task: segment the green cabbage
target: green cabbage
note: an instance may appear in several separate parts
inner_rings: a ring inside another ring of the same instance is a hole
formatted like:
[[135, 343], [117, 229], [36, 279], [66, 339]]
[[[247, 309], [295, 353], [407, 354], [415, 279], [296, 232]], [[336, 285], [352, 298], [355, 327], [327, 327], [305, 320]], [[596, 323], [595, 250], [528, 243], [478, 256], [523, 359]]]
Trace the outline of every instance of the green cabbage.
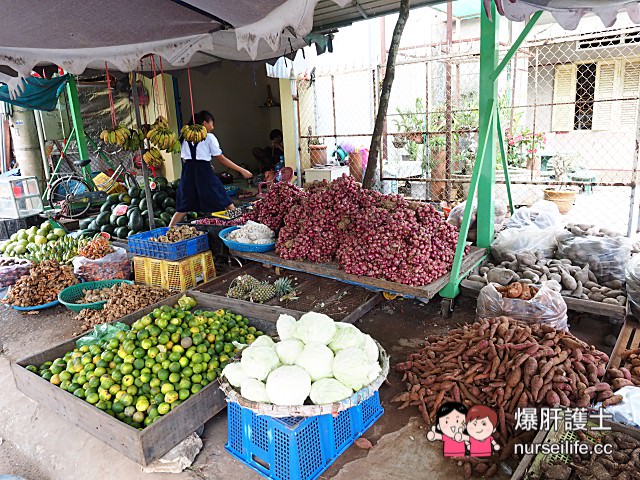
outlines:
[[354, 347], [357, 348], [361, 346], [364, 340], [364, 336], [361, 331], [354, 326], [350, 324], [342, 322], [336, 322], [335, 324], [337, 329], [334, 336], [328, 346], [335, 352], [336, 352], [345, 348], [350, 348]]
[[380, 369], [380, 365], [376, 362], [371, 362], [364, 351], [358, 348], [347, 348], [337, 352], [334, 359], [332, 367], [334, 377], [345, 385], [357, 391], [370, 382], [375, 372], [376, 377]]
[[295, 364], [298, 357], [302, 352], [304, 348], [304, 344], [299, 340], [291, 338], [275, 344], [275, 348], [278, 355], [282, 364], [289, 365]]
[[255, 347], [251, 346], [243, 351], [241, 361], [242, 369], [247, 376], [261, 381], [265, 380], [270, 372], [279, 366], [279, 358], [274, 348], [268, 347], [263, 347], [259, 346]]
[[238, 362], [228, 364], [223, 370], [222, 374], [229, 382], [232, 386], [237, 388], [241, 386], [242, 382], [249, 377], [247, 375], [243, 370], [241, 364]]
[[313, 383], [311, 387], [310, 396], [312, 402], [317, 405], [328, 404], [338, 402], [347, 398], [353, 394], [353, 390], [334, 378], [323, 378]]
[[267, 347], [274, 348], [275, 343], [271, 337], [267, 335], [262, 335], [257, 337], [251, 345], [253, 347]]
[[283, 314], [279, 316], [279, 317], [276, 323], [276, 327], [280, 340], [286, 340], [294, 337], [296, 331], [297, 323], [295, 318], [290, 315]]
[[241, 395], [246, 399], [251, 401], [258, 402], [269, 403], [269, 398], [267, 394], [266, 387], [264, 383], [258, 380], [250, 378], [247, 378], [242, 382], [241, 387]]
[[311, 379], [309, 375], [303, 368], [296, 366], [282, 366], [270, 373], [267, 379], [266, 386], [266, 392], [271, 403], [278, 405], [303, 405], [311, 390]]
[[320, 343], [326, 345], [331, 341], [337, 329], [333, 320], [327, 315], [315, 312], [308, 312], [303, 315], [297, 323], [295, 336], [305, 344], [314, 343]]
[[295, 363], [306, 370], [311, 377], [312, 381], [315, 381], [321, 378], [332, 377], [333, 375], [332, 371], [333, 353], [327, 346], [320, 343], [310, 343], [304, 347], [304, 349], [297, 359]]

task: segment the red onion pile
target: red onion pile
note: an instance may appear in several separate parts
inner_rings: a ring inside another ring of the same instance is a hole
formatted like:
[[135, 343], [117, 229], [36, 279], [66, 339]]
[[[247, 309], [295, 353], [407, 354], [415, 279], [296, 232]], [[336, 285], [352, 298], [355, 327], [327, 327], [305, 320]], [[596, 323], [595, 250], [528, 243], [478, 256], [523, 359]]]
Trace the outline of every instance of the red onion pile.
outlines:
[[[409, 285], [426, 285], [450, 271], [458, 237], [457, 229], [444, 221], [443, 216], [430, 205], [422, 203], [410, 203], [400, 196], [383, 195], [377, 192], [361, 189], [352, 177], [344, 176], [329, 184], [323, 183], [314, 185], [304, 193], [297, 189], [297, 194], [277, 201], [272, 198], [267, 206], [261, 209], [260, 222], [270, 226], [281, 223], [276, 250], [282, 258], [324, 263], [336, 260], [347, 273], [384, 279]], [[281, 203], [287, 205], [287, 211], [280, 207]], [[271, 219], [266, 212], [275, 212]]]
[[261, 200], [255, 204], [253, 210], [245, 215], [246, 219], [266, 225], [273, 231], [278, 232], [284, 224], [284, 218], [295, 205], [299, 204], [302, 198], [305, 194], [304, 191], [289, 183], [284, 182], [280, 182], [272, 185]]

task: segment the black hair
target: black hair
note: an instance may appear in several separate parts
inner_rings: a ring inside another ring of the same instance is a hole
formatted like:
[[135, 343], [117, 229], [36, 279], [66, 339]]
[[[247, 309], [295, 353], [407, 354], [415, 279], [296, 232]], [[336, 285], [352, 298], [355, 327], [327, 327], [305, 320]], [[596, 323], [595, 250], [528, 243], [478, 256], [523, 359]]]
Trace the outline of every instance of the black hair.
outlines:
[[206, 121], [207, 122], [211, 121], [215, 123], [215, 121], [214, 117], [210, 112], [203, 110], [195, 114], [195, 123], [197, 124], [201, 124]]
[[274, 140], [277, 138], [282, 138], [283, 136], [283, 134], [281, 130], [279, 129], [274, 129], [270, 132], [269, 136], [270, 140]]
[[466, 417], [468, 410], [466, 406], [461, 403], [457, 402], [446, 402], [439, 407], [436, 413], [435, 426], [435, 430], [439, 433], [443, 433], [440, 428], [439, 423], [440, 418], [447, 415], [453, 411], [457, 411]]

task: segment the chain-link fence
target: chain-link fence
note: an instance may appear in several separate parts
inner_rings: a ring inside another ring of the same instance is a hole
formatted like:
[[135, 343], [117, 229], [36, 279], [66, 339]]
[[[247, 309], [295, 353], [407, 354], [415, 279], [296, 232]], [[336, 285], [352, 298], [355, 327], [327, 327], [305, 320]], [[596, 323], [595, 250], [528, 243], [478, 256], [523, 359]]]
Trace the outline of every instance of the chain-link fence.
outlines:
[[[637, 141], [639, 129], [638, 116], [640, 84], [640, 28], [635, 27], [604, 30], [577, 34], [545, 34], [547, 28], [541, 27], [518, 51], [499, 79], [500, 120], [505, 142], [514, 204], [530, 205], [541, 199], [562, 195], [575, 195], [575, 203], [566, 216], [580, 223], [597, 223], [624, 232], [636, 231], [638, 211], [634, 202], [638, 162]], [[466, 199], [476, 154], [478, 135], [479, 25], [466, 31], [467, 41], [459, 40], [400, 50], [386, 123], [379, 172], [383, 190], [429, 201], [454, 203]], [[351, 173], [357, 175], [363, 148], [369, 148], [383, 66], [368, 70], [322, 73], [298, 82], [302, 160], [304, 168], [324, 161], [324, 155], [331, 157], [339, 145], [350, 157]], [[506, 201], [503, 169], [498, 155], [496, 200]], [[503, 55], [511, 44], [504, 42], [499, 48]]]

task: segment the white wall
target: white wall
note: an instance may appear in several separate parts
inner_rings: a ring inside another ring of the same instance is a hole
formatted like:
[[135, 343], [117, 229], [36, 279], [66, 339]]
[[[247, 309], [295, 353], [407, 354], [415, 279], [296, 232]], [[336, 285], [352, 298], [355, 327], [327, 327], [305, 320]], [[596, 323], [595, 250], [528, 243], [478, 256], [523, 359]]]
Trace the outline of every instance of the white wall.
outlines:
[[[216, 120], [215, 133], [219, 140], [224, 154], [237, 163], [244, 163], [253, 168], [257, 165], [250, 150], [255, 147], [266, 147], [269, 143], [269, 134], [272, 129], [281, 128], [280, 108], [259, 108], [267, 100], [267, 85], [271, 85], [273, 97], [279, 102], [279, 89], [277, 80], [266, 77], [264, 65], [235, 64], [228, 62], [222, 62], [221, 66], [201, 71], [191, 69], [194, 107], [195, 111], [208, 110], [213, 114]], [[185, 124], [191, 116], [191, 111], [187, 73], [183, 72], [177, 75], [183, 120]]]

